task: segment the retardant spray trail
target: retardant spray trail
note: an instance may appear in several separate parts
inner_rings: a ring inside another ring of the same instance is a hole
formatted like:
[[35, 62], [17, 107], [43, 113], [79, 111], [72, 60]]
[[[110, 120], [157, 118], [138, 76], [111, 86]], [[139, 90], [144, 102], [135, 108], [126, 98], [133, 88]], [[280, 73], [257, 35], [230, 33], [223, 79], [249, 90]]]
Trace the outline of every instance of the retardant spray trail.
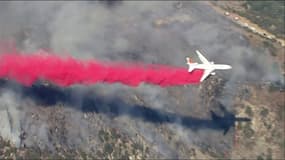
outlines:
[[101, 82], [106, 83], [120, 83], [132, 86], [136, 86], [143, 82], [156, 85], [160, 85], [161, 87], [190, 84], [198, 84], [203, 73], [203, 70], [195, 70], [189, 74], [186, 68], [163, 65], [150, 65], [138, 64], [101, 62], [94, 60], [85, 61], [81, 60], [77, 60], [71, 57], [64, 58], [53, 54], [15, 54], [4, 54], [0, 55], [0, 78], [6, 78], [15, 80], [24, 85], [31, 85], [38, 80], [45, 80], [56, 84], [60, 86], [69, 86], [75, 84], [83, 84], [87, 85]]

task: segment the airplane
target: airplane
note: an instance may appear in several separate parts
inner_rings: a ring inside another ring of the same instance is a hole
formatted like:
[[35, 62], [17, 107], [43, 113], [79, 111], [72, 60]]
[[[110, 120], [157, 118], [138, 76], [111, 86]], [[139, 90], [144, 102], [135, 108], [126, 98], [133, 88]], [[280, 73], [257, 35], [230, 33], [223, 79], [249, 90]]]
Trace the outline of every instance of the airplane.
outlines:
[[188, 71], [188, 72], [192, 72], [195, 69], [203, 69], [204, 71], [202, 78], [200, 79], [200, 83], [201, 82], [206, 79], [209, 75], [215, 75], [215, 72], [212, 71], [217, 70], [227, 70], [233, 68], [229, 65], [223, 64], [214, 64], [214, 62], [213, 61], [209, 62], [197, 49], [196, 52], [199, 58], [202, 62], [202, 64], [196, 63], [197, 62], [192, 62], [190, 58], [188, 57], [186, 57], [187, 65], [189, 66]]
[[229, 130], [230, 128], [235, 126], [235, 122], [248, 122], [252, 120], [250, 118], [242, 117], [237, 117], [232, 113], [231, 113], [225, 109], [225, 107], [220, 105], [220, 109], [224, 112], [224, 116], [220, 116], [213, 112], [214, 111], [209, 111], [211, 112], [211, 116], [214, 124], [215, 124], [215, 126], [224, 130], [223, 134], [225, 135]]

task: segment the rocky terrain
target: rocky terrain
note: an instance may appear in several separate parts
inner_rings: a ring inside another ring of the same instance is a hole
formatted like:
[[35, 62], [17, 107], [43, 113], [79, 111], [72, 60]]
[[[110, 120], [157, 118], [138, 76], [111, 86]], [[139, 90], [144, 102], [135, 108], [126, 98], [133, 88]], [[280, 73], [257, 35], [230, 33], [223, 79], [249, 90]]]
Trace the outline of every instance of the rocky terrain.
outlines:
[[[26, 3], [24, 7], [19, 8], [13, 3], [0, 2], [0, 23], [3, 30], [0, 30], [0, 39], [15, 39], [17, 47], [23, 50], [35, 50], [41, 48], [50, 48], [58, 52], [68, 52], [78, 58], [97, 58], [111, 60], [138, 60], [148, 63], [161, 63], [186, 67], [184, 59], [186, 55], [194, 56], [193, 51], [199, 48], [210, 59], [218, 63], [230, 63], [233, 67], [232, 72], [222, 72], [210, 77], [200, 85], [190, 85], [165, 88], [144, 84], [134, 88], [118, 84], [95, 84], [91, 86], [76, 85], [66, 88], [61, 88], [53, 84], [38, 82], [28, 88], [11, 80], [0, 79], [0, 159], [106, 159], [155, 159], [159, 158], [200, 159], [284, 159], [284, 89], [285, 91], [283, 72], [284, 58], [282, 54], [283, 48], [274, 44], [270, 48], [263, 44], [263, 40], [233, 24], [217, 13], [210, 6], [200, 2], [182, 2], [161, 3], [141, 2], [139, 6], [132, 2], [95, 3], [91, 2], [47, 4], [46, 8], [37, 7], [40, 3]], [[37, 14], [33, 19], [22, 20], [14, 13], [9, 12], [10, 8], [26, 17]], [[251, 122], [239, 122], [229, 116], [250, 118]], [[212, 112], [218, 116], [227, 118], [215, 119]], [[231, 126], [226, 134], [224, 129]]]

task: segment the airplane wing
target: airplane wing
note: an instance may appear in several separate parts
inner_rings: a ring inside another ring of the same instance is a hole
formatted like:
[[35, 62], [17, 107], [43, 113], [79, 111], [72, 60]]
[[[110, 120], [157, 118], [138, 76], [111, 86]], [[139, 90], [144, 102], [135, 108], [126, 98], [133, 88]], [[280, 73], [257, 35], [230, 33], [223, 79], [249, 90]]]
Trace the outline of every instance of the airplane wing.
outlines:
[[210, 64], [210, 63], [197, 49], [196, 52], [199, 58], [202, 62], [202, 63], [206, 64]]
[[209, 74], [215, 69], [208, 69], [204, 70], [204, 72], [202, 78], [200, 79], [200, 83], [201, 82], [206, 78], [210, 75]]

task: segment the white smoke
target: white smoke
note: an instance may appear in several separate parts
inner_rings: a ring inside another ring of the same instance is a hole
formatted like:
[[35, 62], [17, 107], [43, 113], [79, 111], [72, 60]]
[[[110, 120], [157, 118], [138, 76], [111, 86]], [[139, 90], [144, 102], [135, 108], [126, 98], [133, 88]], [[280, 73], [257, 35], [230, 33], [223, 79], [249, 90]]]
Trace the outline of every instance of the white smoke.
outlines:
[[1, 136], [5, 139], [9, 140], [12, 143], [19, 147], [20, 143], [20, 137], [19, 139], [20, 133], [20, 123], [21, 117], [20, 104], [19, 100], [15, 94], [11, 92], [7, 91], [3, 92], [5, 93], [1, 93], [0, 98], [0, 103], [1, 101], [0, 108], [0, 128], [1, 128], [0, 132], [0, 136]]

